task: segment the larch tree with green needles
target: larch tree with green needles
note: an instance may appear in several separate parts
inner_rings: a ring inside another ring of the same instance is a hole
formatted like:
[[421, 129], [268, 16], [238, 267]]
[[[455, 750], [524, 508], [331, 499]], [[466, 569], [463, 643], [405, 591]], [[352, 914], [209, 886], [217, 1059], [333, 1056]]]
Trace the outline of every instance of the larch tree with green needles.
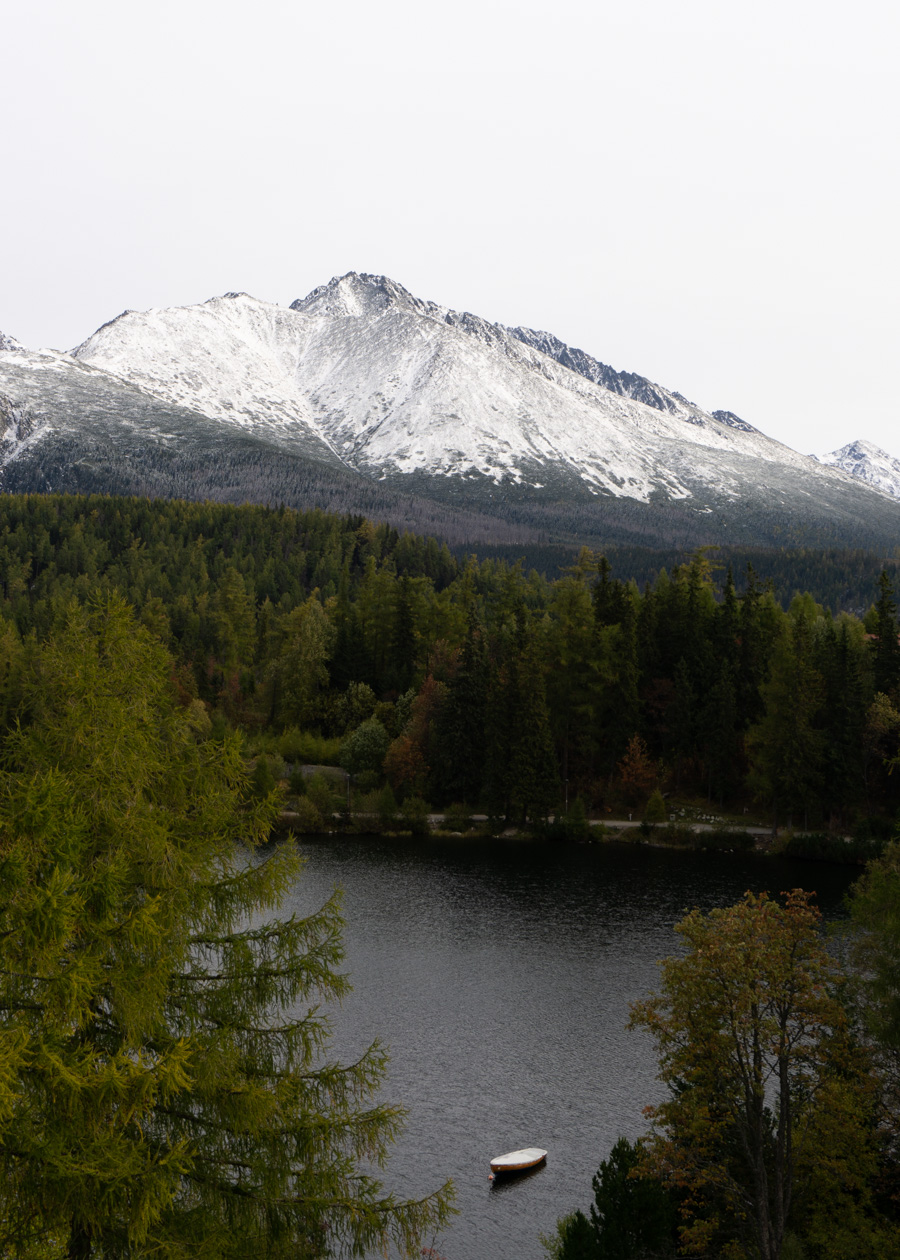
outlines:
[[272, 822], [273, 802], [253, 800], [238, 744], [206, 740], [201, 716], [175, 702], [169, 656], [117, 600], [87, 611], [74, 609], [54, 637], [28, 650], [20, 725], [4, 742], [0, 767], [0, 1254], [14, 1256], [210, 1258], [355, 1256], [392, 1244], [408, 1255], [448, 1219], [450, 1187], [413, 1202], [385, 1192], [376, 1175], [404, 1118], [401, 1109], [371, 1100], [385, 1073], [385, 1053], [375, 1044], [349, 1067], [327, 1061], [328, 1019], [318, 1007], [344, 994], [340, 911], [335, 897], [310, 918], [276, 918], [281, 897], [297, 877], [299, 860], [293, 844], [260, 852]]

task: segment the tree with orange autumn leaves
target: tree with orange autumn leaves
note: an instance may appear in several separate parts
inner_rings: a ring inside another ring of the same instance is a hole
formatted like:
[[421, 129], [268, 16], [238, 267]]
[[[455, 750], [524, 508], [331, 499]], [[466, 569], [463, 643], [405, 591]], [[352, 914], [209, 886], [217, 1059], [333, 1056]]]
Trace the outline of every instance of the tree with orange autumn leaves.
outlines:
[[423, 793], [433, 758], [432, 747], [432, 726], [443, 705], [447, 690], [446, 685], [429, 674], [412, 703], [409, 720], [397, 738], [392, 741], [384, 760], [385, 774], [394, 790], [408, 794]]
[[623, 797], [630, 806], [635, 806], [642, 801], [646, 800], [659, 776], [659, 766], [650, 758], [645, 741], [638, 734], [634, 734], [629, 741], [625, 754], [617, 765]]

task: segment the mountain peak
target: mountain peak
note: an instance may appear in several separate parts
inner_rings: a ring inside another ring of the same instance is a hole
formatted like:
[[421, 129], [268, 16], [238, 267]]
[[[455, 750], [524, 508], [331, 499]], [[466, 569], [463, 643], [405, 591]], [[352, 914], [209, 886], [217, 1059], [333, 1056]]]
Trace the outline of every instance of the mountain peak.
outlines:
[[[575, 484], [581, 494], [623, 496], [646, 502], [653, 493], [684, 499], [721, 478], [721, 460], [735, 456], [772, 462], [806, 460], [766, 439], [734, 417], [723, 423], [677, 394], [633, 373], [620, 373], [547, 333], [511, 328], [418, 298], [388, 276], [352, 271], [332, 279], [286, 309], [234, 292], [199, 305], [124, 315], [98, 331], [73, 353], [80, 362], [120, 375], [174, 404], [291, 441], [292, 432], [326, 447], [329, 456], [369, 476], [483, 477], [495, 485]], [[729, 496], [742, 478], [727, 476]]]
[[[169, 438], [184, 431], [205, 465], [204, 493], [224, 476], [229, 492], [268, 501], [276, 490], [255, 471], [246, 484], [231, 480], [230, 464], [268, 450], [267, 459], [294, 459], [399, 488], [427, 487], [428, 498], [474, 503], [504, 513], [510, 502], [550, 511], [548, 504], [568, 504], [563, 514], [566, 534], [591, 519], [604, 529], [610, 500], [624, 500], [621, 521], [652, 521], [681, 521], [685, 537], [703, 541], [725, 529], [732, 538], [807, 537], [896, 537], [900, 508], [900, 460], [891, 483], [868, 476], [869, 486], [768, 439], [729, 411], [710, 414], [646, 377], [616, 370], [546, 332], [510, 327], [421, 299], [387, 276], [351, 271], [330, 280], [287, 308], [232, 291], [201, 304], [125, 313], [93, 334], [71, 355], [0, 354], [0, 389], [39, 426], [0, 452], [5, 487], [29, 466], [36, 477], [54, 449], [57, 470], [83, 469], [72, 450], [108, 461], [133, 448], [142, 452], [126, 484], [133, 485], [154, 443], [160, 448], [158, 469], [170, 468]], [[187, 493], [193, 474], [167, 474], [166, 484]], [[891, 458], [856, 447], [860, 466]]]
[[21, 351], [25, 348], [13, 337], [0, 331], [0, 351]]
[[841, 448], [822, 457], [823, 460], [838, 457], [876, 457], [884, 459], [892, 459], [889, 454], [875, 444], [864, 439], [856, 439]]
[[883, 493], [900, 498], [900, 461], [874, 444], [864, 439], [857, 439], [834, 451], [817, 457], [820, 463], [838, 468], [866, 482]]
[[344, 275], [334, 277], [326, 284], [318, 286], [305, 297], [291, 303], [290, 308], [301, 313], [356, 317], [374, 314], [391, 306], [398, 306], [421, 312], [430, 303], [423, 303], [402, 286], [386, 276], [350, 271]]

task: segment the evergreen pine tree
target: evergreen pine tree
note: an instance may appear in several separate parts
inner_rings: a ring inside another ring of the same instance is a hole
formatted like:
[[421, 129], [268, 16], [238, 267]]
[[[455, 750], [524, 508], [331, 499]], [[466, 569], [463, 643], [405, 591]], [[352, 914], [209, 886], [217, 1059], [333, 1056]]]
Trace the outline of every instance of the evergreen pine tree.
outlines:
[[611, 578], [611, 567], [606, 557], [602, 554], [597, 562], [598, 579], [593, 587], [592, 598], [595, 620], [598, 627], [619, 624], [627, 614], [628, 597], [626, 588], [619, 580]]
[[392, 641], [391, 664], [393, 690], [404, 693], [412, 683], [416, 661], [416, 640], [410, 578], [405, 575], [397, 582], [397, 593]]
[[469, 615], [467, 633], [461, 650], [458, 668], [448, 687], [447, 698], [437, 724], [433, 773], [438, 792], [446, 800], [459, 801], [474, 807], [481, 798], [484, 775], [486, 710], [487, 706], [488, 672], [483, 628], [473, 610]]
[[518, 663], [518, 677], [517, 688], [518, 710], [512, 749], [510, 794], [513, 808], [519, 812], [523, 822], [527, 816], [534, 821], [546, 818], [559, 798], [559, 776], [547, 705], [543, 673], [532, 648]]
[[819, 720], [824, 691], [822, 678], [813, 662], [809, 625], [801, 616], [793, 624], [793, 628], [786, 627], [776, 648], [769, 678], [761, 691], [766, 706], [764, 716], [749, 732], [748, 741], [753, 751], [752, 778], [758, 794], [773, 805], [777, 822], [779, 809], [786, 809], [792, 825], [795, 811], [802, 811], [804, 826], [808, 820], [808, 810], [818, 801], [822, 786], [824, 741]]
[[897, 613], [893, 587], [884, 569], [879, 578], [879, 596], [875, 606], [876, 619], [873, 669], [875, 690], [890, 696], [900, 684], [900, 644], [898, 640]]
[[710, 800], [715, 797], [721, 807], [725, 798], [735, 790], [740, 780], [744, 761], [741, 736], [738, 727], [738, 715], [732, 667], [726, 658], [721, 663], [715, 683], [707, 692], [700, 721], [708, 796]]
[[638, 664], [638, 621], [634, 601], [628, 598], [622, 621], [617, 627], [601, 632], [601, 643], [598, 653], [602, 681], [597, 707], [597, 740], [602, 753], [605, 771], [610, 774], [640, 723], [639, 671]]
[[722, 601], [717, 610], [716, 629], [715, 636], [717, 653], [720, 659], [726, 660], [731, 664], [735, 659], [738, 651], [740, 632], [740, 607], [736, 593], [731, 565], [727, 569]]
[[594, 1200], [590, 1210], [591, 1223], [597, 1243], [597, 1256], [605, 1260], [629, 1260], [636, 1256], [670, 1257], [676, 1250], [678, 1217], [675, 1197], [669, 1188], [656, 1178], [636, 1175], [640, 1161], [640, 1149], [621, 1137], [613, 1147], [608, 1158], [602, 1162], [592, 1181]]
[[740, 604], [740, 646], [736, 685], [738, 710], [741, 715], [744, 729], [761, 717], [764, 708], [760, 691], [766, 672], [766, 659], [764, 637], [761, 623], [763, 594], [752, 565], [747, 563], [747, 587]]
[[684, 763], [690, 761], [695, 754], [698, 733], [700, 706], [692, 681], [687, 661], [682, 656], [676, 665], [674, 677], [674, 692], [669, 714], [669, 724], [671, 744], [675, 759], [676, 785], [680, 785]]
[[505, 663], [499, 666], [495, 664], [491, 666], [485, 727], [485, 749], [484, 792], [489, 811], [493, 817], [509, 819], [512, 811], [512, 792], [511, 759], [513, 743], [513, 733], [518, 707], [516, 671]]
[[824, 772], [822, 782], [823, 803], [828, 817], [846, 821], [852, 816], [853, 808], [862, 802], [865, 792], [864, 761], [864, 731], [866, 719], [866, 696], [862, 678], [861, 659], [862, 646], [851, 642], [847, 621], [843, 619], [838, 630], [830, 622], [822, 637], [819, 668], [824, 681], [825, 697], [822, 709], [824, 744]]
[[349, 560], [343, 564], [340, 575], [333, 618], [335, 630], [334, 645], [329, 667], [331, 682], [337, 689], [343, 689], [351, 683], [366, 681], [371, 673], [369, 657], [361, 631], [356, 611], [350, 600], [350, 569]]
[[498, 645], [498, 652], [491, 673], [486, 721], [485, 786], [492, 813], [522, 823], [527, 817], [544, 818], [557, 800], [559, 782], [542, 670], [533, 644], [529, 645], [525, 607], [521, 604], [516, 608], [514, 626], [508, 626]]
[[590, 593], [584, 582], [592, 558], [587, 549], [582, 549], [578, 566], [554, 586], [550, 608], [550, 618], [542, 627], [540, 648], [546, 663], [546, 696], [563, 778], [582, 785], [591, 780], [593, 768], [595, 717], [601, 694], [597, 651], [598, 637]]

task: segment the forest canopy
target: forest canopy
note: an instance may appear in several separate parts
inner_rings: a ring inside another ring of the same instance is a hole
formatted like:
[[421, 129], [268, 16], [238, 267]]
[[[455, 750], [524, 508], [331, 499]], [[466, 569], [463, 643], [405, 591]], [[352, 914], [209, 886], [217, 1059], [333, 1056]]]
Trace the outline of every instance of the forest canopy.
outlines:
[[[537, 820], [570, 801], [599, 815], [612, 808], [661, 809], [661, 798], [692, 796], [726, 809], [764, 809], [782, 823], [886, 835], [898, 803], [899, 776], [888, 773], [900, 745], [900, 654], [892, 574], [873, 575], [865, 617], [833, 613], [806, 592], [783, 607], [751, 566], [733, 572], [716, 548], [703, 548], [643, 586], [615, 575], [608, 557], [585, 549], [553, 580], [504, 560], [453, 556], [445, 545], [356, 517], [273, 509], [102, 497], [4, 496], [0, 500], [0, 722], [12, 723], [21, 700], [19, 676], [29, 640], [43, 641], [76, 604], [117, 593], [133, 607], [139, 620], [171, 654], [182, 704], [200, 704], [216, 729], [240, 729], [291, 762], [316, 760], [347, 761], [404, 798], [479, 806], [499, 818]], [[372, 721], [366, 748], [387, 748], [378, 767], [351, 754]]]

